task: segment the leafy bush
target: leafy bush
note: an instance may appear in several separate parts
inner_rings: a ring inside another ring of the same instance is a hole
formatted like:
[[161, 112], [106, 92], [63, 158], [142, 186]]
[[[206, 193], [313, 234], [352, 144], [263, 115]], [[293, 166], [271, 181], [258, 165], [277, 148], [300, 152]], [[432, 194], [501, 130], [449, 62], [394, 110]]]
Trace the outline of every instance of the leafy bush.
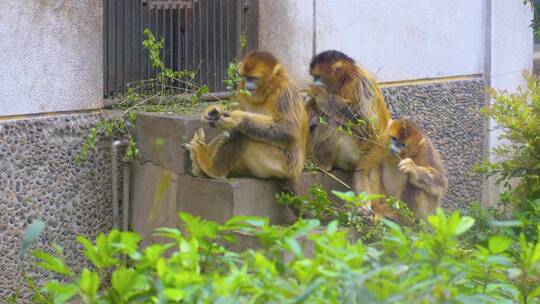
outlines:
[[[538, 303], [540, 291], [540, 245], [527, 242], [523, 234], [518, 243], [505, 236], [490, 237], [487, 247], [479, 246], [473, 250], [459, 247], [459, 239], [474, 223], [474, 219], [454, 213], [448, 217], [439, 209], [437, 214], [430, 217], [429, 222], [432, 231], [427, 233], [412, 233], [389, 221], [383, 221], [388, 228], [379, 242], [369, 245], [352, 240], [347, 230], [339, 229], [337, 221], [332, 221], [325, 227], [321, 227], [318, 220], [301, 220], [288, 227], [271, 226], [266, 219], [251, 217], [235, 217], [222, 225], [181, 213], [182, 229], [158, 228], [155, 234], [170, 239], [168, 244], [153, 244], [140, 249], [140, 236], [132, 232], [112, 231], [108, 234], [100, 234], [94, 243], [83, 237], [78, 238], [92, 267], [77, 273], [66, 264], [60, 251], [53, 255], [40, 251], [33, 251], [40, 267], [51, 271], [62, 277], [64, 281], [48, 281], [35, 298], [38, 303], [62, 303], [79, 297], [86, 303], [432, 303], [516, 303]], [[240, 237], [255, 237], [260, 242], [260, 249], [251, 249], [238, 253], [229, 250], [223, 245], [235, 242]], [[508, 249], [513, 246], [519, 248], [516, 255], [509, 254]]]
[[494, 103], [484, 110], [484, 114], [493, 119], [502, 131], [499, 138], [504, 143], [493, 150], [497, 160], [493, 162], [486, 160], [479, 169], [488, 176], [497, 176], [497, 184], [507, 189], [501, 196], [501, 207], [511, 210], [511, 217], [518, 219], [521, 223], [521, 228], [516, 232], [517, 236], [522, 231], [528, 239], [536, 239], [537, 235], [536, 225], [540, 222], [540, 86], [536, 77], [529, 73], [523, 73], [527, 83], [527, 88], [513, 94], [503, 92], [491, 91]]

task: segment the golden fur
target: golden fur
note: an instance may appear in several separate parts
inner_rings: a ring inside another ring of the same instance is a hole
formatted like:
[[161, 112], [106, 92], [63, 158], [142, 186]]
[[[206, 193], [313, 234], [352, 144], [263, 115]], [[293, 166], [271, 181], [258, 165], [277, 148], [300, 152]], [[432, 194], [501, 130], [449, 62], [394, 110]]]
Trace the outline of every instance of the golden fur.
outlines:
[[[430, 141], [411, 120], [392, 120], [383, 135], [382, 146], [376, 146], [366, 158], [356, 182], [356, 187], [371, 194], [383, 194], [389, 197], [394, 197], [404, 202], [414, 213], [416, 217], [424, 219], [435, 211], [447, 189], [448, 183], [443, 169], [442, 160]], [[371, 207], [376, 215], [392, 218], [401, 222], [407, 222], [381, 201], [373, 201]]]
[[[310, 136], [308, 141], [309, 153], [316, 163], [325, 169], [333, 167], [352, 171], [357, 167], [360, 161], [369, 151], [377, 140], [390, 118], [382, 93], [372, 75], [358, 65], [353, 59], [338, 51], [326, 51], [315, 56], [310, 65], [310, 73], [314, 78], [314, 85], [308, 89], [309, 98], [305, 105], [309, 116]], [[346, 131], [336, 132], [337, 126]]]
[[287, 180], [289, 188], [294, 188], [303, 169], [307, 137], [307, 116], [303, 106], [302, 97], [289, 78], [283, 65], [269, 52], [255, 51], [246, 55], [239, 65], [239, 74], [243, 79], [240, 84], [240, 89], [251, 89], [251, 95], [236, 94], [237, 108], [229, 112], [224, 110], [221, 106], [212, 105], [205, 110], [202, 116], [204, 122], [227, 131], [225, 135], [220, 136], [207, 145], [203, 130], [199, 129], [187, 147], [193, 164], [193, 174], [197, 176], [205, 175], [214, 178], [225, 178], [231, 176], [252, 176], [260, 178], [277, 178]]

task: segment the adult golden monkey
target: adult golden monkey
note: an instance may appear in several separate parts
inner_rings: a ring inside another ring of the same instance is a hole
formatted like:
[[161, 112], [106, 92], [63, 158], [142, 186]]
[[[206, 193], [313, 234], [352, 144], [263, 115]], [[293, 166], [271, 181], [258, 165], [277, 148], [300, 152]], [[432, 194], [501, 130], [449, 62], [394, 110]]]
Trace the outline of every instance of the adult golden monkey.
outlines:
[[307, 116], [303, 106], [302, 97], [289, 78], [283, 65], [270, 52], [255, 51], [246, 55], [239, 64], [238, 72], [242, 79], [239, 88], [250, 92], [250, 94], [237, 94], [235, 100], [238, 104], [237, 108], [226, 112], [222, 106], [212, 105], [202, 113], [202, 121], [213, 127], [217, 127], [227, 131], [207, 145], [203, 130], [199, 129], [186, 147], [189, 151], [193, 166], [192, 173], [196, 176], [206, 176], [214, 178], [224, 178], [232, 176], [251, 176], [261, 178], [276, 178], [284, 180], [288, 190], [294, 191], [304, 165], [307, 134]]
[[377, 143], [379, 135], [385, 128], [390, 118], [382, 93], [372, 75], [361, 67], [351, 58], [342, 52], [331, 50], [320, 53], [313, 58], [310, 65], [310, 73], [313, 77], [313, 85], [307, 90], [310, 97], [306, 103], [309, 120], [309, 127], [308, 152], [317, 165], [326, 170], [337, 168], [350, 171], [355, 170], [360, 161]]

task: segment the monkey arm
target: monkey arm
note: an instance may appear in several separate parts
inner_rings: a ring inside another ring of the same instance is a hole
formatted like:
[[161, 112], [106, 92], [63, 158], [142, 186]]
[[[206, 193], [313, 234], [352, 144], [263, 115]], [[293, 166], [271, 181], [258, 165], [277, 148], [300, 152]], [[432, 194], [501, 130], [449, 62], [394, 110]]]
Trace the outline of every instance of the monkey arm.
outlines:
[[273, 117], [265, 115], [242, 111], [232, 111], [230, 114], [230, 118], [235, 122], [233, 128], [243, 134], [253, 139], [262, 141], [285, 148], [291, 147], [296, 143], [296, 139], [293, 128], [283, 123], [277, 122]]
[[[361, 113], [362, 113], [360, 106], [355, 104], [349, 104], [347, 100], [337, 95], [332, 94], [328, 94], [326, 98], [322, 99], [320, 98], [316, 98], [317, 106], [320, 110], [323, 113], [328, 117], [330, 121], [337, 125], [344, 127], [346, 131], [350, 131], [356, 137], [364, 139], [373, 137], [376, 133], [369, 126], [372, 124], [368, 121], [364, 121], [367, 119], [372, 119], [369, 117], [365, 118]], [[375, 113], [373, 117], [377, 116]]]
[[440, 171], [436, 170], [432, 167], [417, 166], [414, 170], [409, 173], [410, 178], [410, 182], [417, 187], [428, 193], [437, 197], [442, 197], [446, 193], [447, 189], [447, 179], [445, 175]]
[[351, 107], [345, 99], [337, 95], [332, 94], [328, 94], [326, 98], [316, 98], [317, 105], [321, 111], [332, 119], [337, 123], [341, 125], [344, 125], [349, 122], [356, 123], [357, 120], [361, 118], [358, 109]]

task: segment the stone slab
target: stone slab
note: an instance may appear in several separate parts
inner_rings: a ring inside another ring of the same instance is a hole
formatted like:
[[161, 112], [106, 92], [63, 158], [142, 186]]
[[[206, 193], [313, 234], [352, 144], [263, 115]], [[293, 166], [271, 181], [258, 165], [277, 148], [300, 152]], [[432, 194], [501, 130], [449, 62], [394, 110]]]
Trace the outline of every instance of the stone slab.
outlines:
[[[184, 174], [190, 172], [190, 163], [188, 151], [181, 146], [190, 140], [197, 129], [202, 126], [205, 131], [208, 139], [214, 138], [221, 132], [217, 129], [211, 128], [204, 126], [200, 123], [199, 115], [170, 115], [154, 113], [138, 113], [135, 129], [135, 137], [140, 152], [139, 159], [142, 162], [150, 162], [156, 165], [169, 169], [178, 174]], [[158, 144], [161, 138], [162, 144]]]
[[132, 229], [140, 234], [143, 238], [143, 244], [147, 245], [151, 243], [164, 241], [162, 238], [152, 236], [153, 231], [159, 227], [175, 227], [179, 224], [176, 209], [177, 192], [179, 179], [177, 174], [171, 171], [149, 163], [142, 163], [134, 161], [132, 165], [131, 192], [131, 223]]
[[273, 181], [250, 178], [237, 178], [226, 180], [219, 180], [181, 175], [179, 179], [177, 210], [195, 215], [200, 216], [206, 219], [222, 223], [234, 216], [245, 215], [267, 217], [272, 224], [285, 224], [293, 222], [295, 218], [291, 211], [287, 207], [279, 205], [275, 202], [275, 195], [279, 190], [277, 186]]

